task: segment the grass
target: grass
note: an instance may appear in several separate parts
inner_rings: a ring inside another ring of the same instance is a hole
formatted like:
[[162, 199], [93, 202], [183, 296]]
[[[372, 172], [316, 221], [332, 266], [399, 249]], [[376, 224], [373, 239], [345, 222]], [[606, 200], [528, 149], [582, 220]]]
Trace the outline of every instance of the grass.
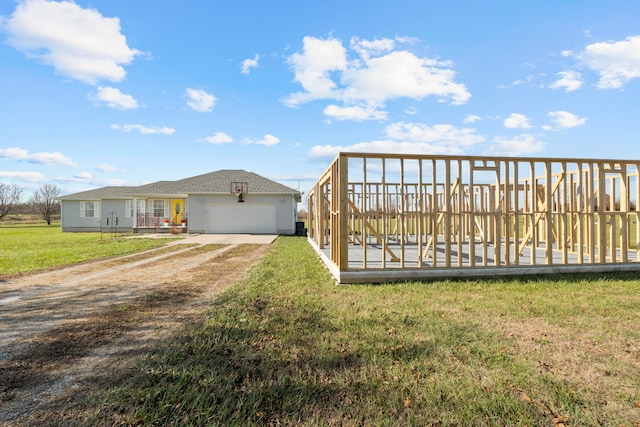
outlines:
[[168, 240], [162, 239], [128, 239], [118, 238], [112, 239], [110, 234], [92, 233], [63, 233], [58, 225], [49, 226], [40, 224], [0, 226], [0, 275], [12, 274], [42, 270], [61, 265], [67, 265], [94, 259], [137, 252], [142, 250], [165, 245]]
[[640, 297], [637, 278], [629, 274], [606, 277], [569, 276], [491, 281], [450, 281], [337, 287], [304, 238], [280, 237], [271, 250], [247, 276], [212, 303], [203, 322], [187, 326], [167, 345], [157, 349], [138, 364], [126, 382], [86, 400], [87, 425], [137, 424], [144, 425], [297, 425], [549, 426], [553, 425], [608, 426], [636, 426], [640, 421]]

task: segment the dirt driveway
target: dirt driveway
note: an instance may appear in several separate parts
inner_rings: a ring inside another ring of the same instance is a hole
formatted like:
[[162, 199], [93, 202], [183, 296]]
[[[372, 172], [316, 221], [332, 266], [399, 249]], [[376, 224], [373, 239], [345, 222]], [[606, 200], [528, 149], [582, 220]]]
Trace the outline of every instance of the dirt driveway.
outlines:
[[[267, 250], [272, 239], [236, 239], [220, 244], [213, 237], [179, 240], [165, 247], [133, 255], [119, 257], [38, 274], [0, 279], [0, 425], [56, 425], [73, 424], [78, 415], [69, 411], [87, 391], [108, 387], [121, 381], [135, 361], [151, 346], [171, 336], [184, 323], [200, 319], [203, 315], [202, 306], [240, 278]], [[232, 243], [244, 241], [259, 243]]]

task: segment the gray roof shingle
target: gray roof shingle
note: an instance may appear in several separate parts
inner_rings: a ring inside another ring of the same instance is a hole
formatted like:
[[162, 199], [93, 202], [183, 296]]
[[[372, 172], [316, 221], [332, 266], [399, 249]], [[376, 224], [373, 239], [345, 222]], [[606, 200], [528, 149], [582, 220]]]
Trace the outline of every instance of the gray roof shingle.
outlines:
[[83, 200], [138, 197], [161, 195], [210, 194], [217, 193], [230, 193], [230, 182], [247, 182], [249, 194], [294, 194], [300, 199], [300, 192], [296, 190], [251, 172], [243, 170], [220, 170], [215, 172], [200, 175], [175, 181], [160, 181], [140, 186], [110, 186], [63, 196], [58, 199], [63, 200]]

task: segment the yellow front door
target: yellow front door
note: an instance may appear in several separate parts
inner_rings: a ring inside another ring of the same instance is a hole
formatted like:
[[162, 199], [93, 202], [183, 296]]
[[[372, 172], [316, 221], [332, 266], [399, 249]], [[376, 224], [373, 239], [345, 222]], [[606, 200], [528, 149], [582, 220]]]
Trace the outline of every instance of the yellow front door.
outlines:
[[171, 201], [172, 217], [171, 222], [175, 225], [180, 225], [182, 221], [183, 217], [184, 209], [184, 200], [175, 199]]

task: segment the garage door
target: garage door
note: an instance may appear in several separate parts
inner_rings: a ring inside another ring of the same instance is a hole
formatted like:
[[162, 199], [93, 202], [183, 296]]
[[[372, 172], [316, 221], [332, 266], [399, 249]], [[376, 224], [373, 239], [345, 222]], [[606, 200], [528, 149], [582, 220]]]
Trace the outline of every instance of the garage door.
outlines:
[[208, 205], [206, 215], [206, 233], [243, 233], [266, 234], [275, 234], [277, 225], [276, 214], [276, 207], [272, 205], [256, 205], [244, 203], [236, 203], [229, 205]]

